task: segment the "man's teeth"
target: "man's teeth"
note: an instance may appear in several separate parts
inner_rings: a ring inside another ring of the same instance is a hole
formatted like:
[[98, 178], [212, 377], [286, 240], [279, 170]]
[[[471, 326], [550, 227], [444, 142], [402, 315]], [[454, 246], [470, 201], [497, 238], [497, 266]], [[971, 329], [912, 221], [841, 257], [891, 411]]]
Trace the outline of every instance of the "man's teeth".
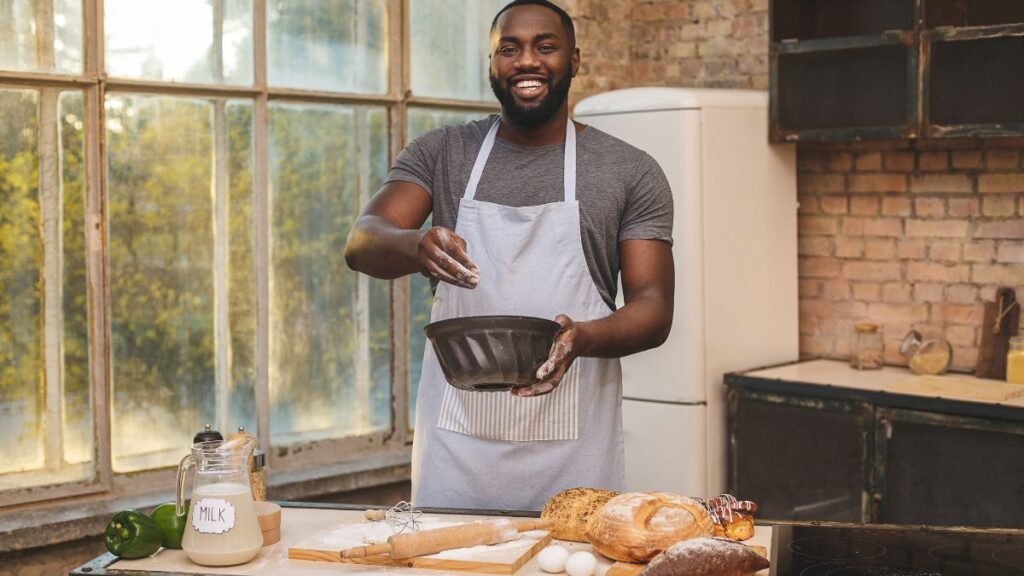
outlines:
[[516, 83], [515, 86], [518, 88], [522, 88], [539, 87], [543, 85], [540, 81], [532, 80], [524, 80]]

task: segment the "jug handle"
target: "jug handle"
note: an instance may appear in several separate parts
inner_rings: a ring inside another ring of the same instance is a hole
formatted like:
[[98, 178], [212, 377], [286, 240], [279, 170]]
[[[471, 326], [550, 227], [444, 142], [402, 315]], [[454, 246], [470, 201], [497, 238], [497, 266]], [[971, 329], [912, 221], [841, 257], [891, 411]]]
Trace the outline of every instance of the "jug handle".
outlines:
[[185, 501], [185, 480], [187, 475], [188, 469], [194, 465], [194, 459], [192, 454], [188, 454], [180, 461], [177, 472], [176, 483], [176, 491], [175, 512], [177, 516], [181, 516], [185, 511], [184, 505]]

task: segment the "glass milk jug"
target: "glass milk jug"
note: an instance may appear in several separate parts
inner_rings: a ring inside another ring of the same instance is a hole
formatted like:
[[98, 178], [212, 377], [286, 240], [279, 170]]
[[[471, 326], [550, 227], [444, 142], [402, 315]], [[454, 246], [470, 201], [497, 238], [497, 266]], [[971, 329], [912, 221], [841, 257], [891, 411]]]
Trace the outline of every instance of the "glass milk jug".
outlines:
[[188, 468], [195, 466], [196, 472], [186, 526], [182, 542], [183, 551], [194, 563], [206, 566], [225, 566], [241, 564], [249, 561], [257, 555], [263, 544], [262, 533], [256, 517], [249, 478], [248, 465], [255, 443], [251, 435], [226, 441], [220, 440], [206, 441], [192, 444], [191, 453], [180, 462], [177, 477], [177, 513], [182, 513], [184, 506], [184, 485]]

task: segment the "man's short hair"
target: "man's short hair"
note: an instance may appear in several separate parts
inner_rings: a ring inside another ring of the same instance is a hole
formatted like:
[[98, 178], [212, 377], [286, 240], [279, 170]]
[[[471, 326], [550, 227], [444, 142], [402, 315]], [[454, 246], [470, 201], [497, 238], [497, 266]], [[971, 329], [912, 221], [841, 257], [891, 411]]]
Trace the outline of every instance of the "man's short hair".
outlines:
[[559, 17], [572, 45], [575, 46], [575, 28], [571, 16], [561, 8], [548, 0], [514, 0], [499, 10], [492, 21], [491, 32], [493, 33], [502, 14], [512, 8], [520, 6], [533, 5], [544, 7], [556, 13]]

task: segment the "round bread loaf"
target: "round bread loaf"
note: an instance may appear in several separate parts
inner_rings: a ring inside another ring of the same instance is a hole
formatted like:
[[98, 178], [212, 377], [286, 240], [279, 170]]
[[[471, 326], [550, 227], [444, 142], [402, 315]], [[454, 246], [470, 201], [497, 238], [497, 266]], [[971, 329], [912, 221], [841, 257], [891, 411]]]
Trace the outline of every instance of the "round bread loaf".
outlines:
[[602, 489], [577, 487], [565, 490], [557, 494], [547, 501], [542, 510], [541, 519], [551, 519], [555, 521], [555, 527], [551, 534], [555, 539], [578, 542], [587, 542], [586, 529], [587, 524], [598, 510], [618, 493]]
[[615, 560], [629, 562], [645, 562], [679, 541], [708, 536], [714, 533], [714, 524], [709, 513], [701, 504], [690, 498], [670, 493], [656, 492], [622, 494], [609, 500], [592, 519], [587, 528], [588, 539], [596, 551]]

